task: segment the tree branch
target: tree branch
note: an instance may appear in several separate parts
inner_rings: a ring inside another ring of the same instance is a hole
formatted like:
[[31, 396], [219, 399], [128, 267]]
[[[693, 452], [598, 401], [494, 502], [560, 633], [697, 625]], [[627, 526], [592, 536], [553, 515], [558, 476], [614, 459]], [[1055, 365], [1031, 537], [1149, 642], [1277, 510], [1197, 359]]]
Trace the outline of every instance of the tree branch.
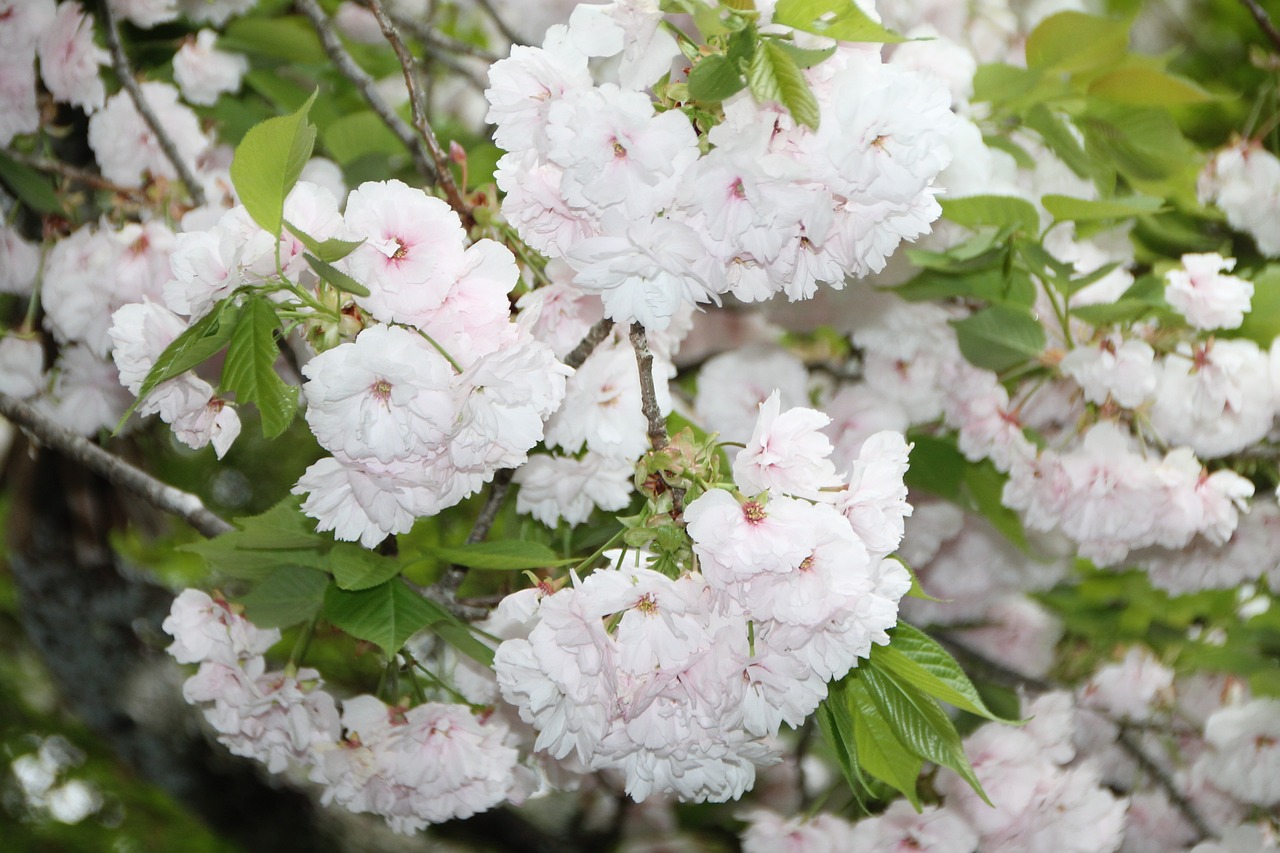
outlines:
[[462, 220], [464, 228], [469, 229], [474, 222], [471, 212], [454, 180], [449, 160], [430, 125], [424, 110], [424, 100], [418, 83], [417, 62], [396, 29], [395, 25], [379, 0], [367, 0], [369, 7], [377, 19], [385, 37], [395, 53], [402, 69], [408, 91], [414, 126], [423, 140], [435, 166], [436, 179], [450, 205]]
[[490, 0], [476, 0], [477, 4], [482, 8], [494, 23], [502, 36], [513, 45], [523, 44], [523, 40], [508, 26], [498, 13]]
[[576, 370], [583, 364], [596, 348], [609, 334], [613, 329], [614, 321], [608, 318], [604, 318], [593, 325], [578, 345], [563, 359], [563, 363]]
[[55, 160], [48, 160], [4, 148], [4, 156], [38, 171], [56, 175], [84, 184], [90, 187], [136, 198], [144, 198], [146, 190], [139, 188], [125, 187], [111, 182], [97, 173]]
[[64, 429], [52, 419], [32, 406], [11, 396], [0, 394], [0, 414], [28, 431], [37, 442], [48, 446], [90, 469], [118, 487], [134, 493], [153, 505], [184, 520], [206, 537], [213, 537], [232, 530], [232, 525], [206, 508], [197, 496], [168, 485], [83, 438]]
[[355, 61], [342, 44], [326, 15], [315, 0], [295, 0], [296, 5], [310, 21], [319, 38], [324, 49], [341, 74], [352, 83], [372, 109], [405, 147], [409, 152], [418, 171], [429, 181], [437, 180], [437, 171], [428, 152], [417, 134], [389, 107], [376, 90], [374, 81]]
[[1241, 0], [1241, 2], [1251, 14], [1261, 29], [1276, 50], [1280, 50], [1280, 32], [1264, 8], [1255, 0]]
[[[630, 327], [630, 339], [637, 358], [642, 404], [642, 411], [648, 423], [648, 436], [653, 453], [665, 450], [670, 443], [665, 419], [660, 410], [656, 394], [656, 386], [653, 373], [653, 355], [649, 348], [644, 328], [639, 322], [633, 322]], [[682, 515], [685, 490], [672, 485], [663, 475], [663, 481], [670, 488], [672, 497], [672, 517], [677, 519]]]
[[147, 101], [130, 67], [120, 40], [118, 25], [115, 19], [111, 1], [99, 5], [104, 23], [105, 37], [115, 71], [138, 112], [154, 134], [163, 152], [172, 165], [195, 205], [204, 206], [206, 201], [202, 186], [179, 152], [175, 143], [166, 131]]
[[393, 14], [392, 19], [398, 27], [409, 32], [426, 47], [461, 56], [474, 57], [490, 64], [499, 61], [502, 57], [478, 46], [448, 36], [434, 29], [423, 22], [402, 17]]

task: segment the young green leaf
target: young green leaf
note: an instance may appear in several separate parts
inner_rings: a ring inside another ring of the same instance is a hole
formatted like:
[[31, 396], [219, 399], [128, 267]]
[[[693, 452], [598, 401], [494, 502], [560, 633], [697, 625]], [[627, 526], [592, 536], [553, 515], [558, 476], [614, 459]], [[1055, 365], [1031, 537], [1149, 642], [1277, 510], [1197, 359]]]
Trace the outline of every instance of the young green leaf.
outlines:
[[771, 101], [778, 103], [788, 110], [796, 122], [816, 130], [820, 120], [820, 112], [816, 98], [792, 56], [773, 39], [763, 39], [752, 57], [748, 71], [748, 84], [754, 97], [760, 102]]
[[1043, 326], [1029, 309], [1005, 304], [994, 304], [964, 319], [951, 322], [957, 334], [960, 350], [967, 360], [975, 366], [998, 372], [1020, 365], [1039, 357], [1046, 344], [1046, 334]]
[[329, 238], [320, 242], [286, 220], [283, 225], [314, 255], [321, 260], [330, 264], [345, 257], [365, 242], [363, 239], [356, 241], [348, 241], [335, 238]]
[[142, 402], [160, 384], [176, 377], [195, 367], [219, 352], [230, 340], [237, 325], [240, 309], [232, 297], [216, 304], [210, 312], [187, 328], [160, 354], [140, 386], [135, 400], [121, 419], [115, 431], [119, 431]]
[[743, 89], [747, 84], [745, 77], [735, 61], [722, 54], [714, 54], [701, 59], [688, 74], [689, 96], [698, 102], [709, 103], [719, 102]]
[[1026, 59], [1028, 68], [1070, 72], [1078, 72], [1105, 68], [1120, 62], [1128, 50], [1129, 36], [1128, 23], [1072, 11], [1066, 11], [1053, 15], [1043, 20], [1028, 36], [1026, 44]]
[[1131, 67], [1118, 69], [1103, 75], [1091, 83], [1088, 89], [1089, 95], [1124, 104], [1163, 107], [1205, 103], [1214, 99], [1211, 94], [1191, 81], [1153, 68], [1141, 67]]
[[328, 552], [333, 539], [315, 532], [315, 521], [301, 514], [298, 497], [290, 496], [265, 512], [256, 516], [234, 519], [238, 528], [211, 539], [179, 546], [178, 550], [194, 553], [203, 557], [213, 570], [232, 577], [259, 581], [281, 566], [300, 566], [319, 573], [330, 569]]
[[795, 29], [849, 42], [898, 43], [904, 41], [903, 37], [887, 29], [864, 13], [853, 0], [779, 0], [774, 11], [773, 22], [791, 27]]
[[230, 171], [232, 182], [244, 206], [258, 225], [273, 235], [280, 235], [283, 221], [283, 205], [311, 154], [316, 136], [316, 127], [307, 120], [307, 115], [318, 93], [317, 89], [296, 113], [267, 120], [250, 129], [236, 148]]
[[334, 287], [341, 291], [350, 293], [356, 296], [365, 297], [370, 296], [370, 290], [345, 273], [311, 254], [304, 252], [304, 259], [317, 275]]
[[353, 543], [335, 542], [329, 552], [329, 567], [339, 588], [350, 591], [358, 591], [378, 586], [399, 575], [402, 567], [397, 560], [377, 554]]
[[846, 693], [853, 722], [853, 740], [860, 769], [881, 780], [900, 792], [919, 810], [921, 805], [917, 784], [924, 760], [901, 740], [892, 722], [874, 700], [864, 680], [864, 673], [861, 668], [853, 671], [846, 678]]
[[241, 599], [249, 619], [260, 627], [287, 627], [313, 618], [320, 609], [330, 582], [326, 575], [300, 566], [285, 565], [278, 568], [268, 575]]
[[891, 630], [892, 638], [888, 646], [875, 648], [873, 655], [877, 667], [912, 685], [926, 694], [963, 710], [992, 721], [1009, 722], [998, 717], [989, 710], [970, 680], [956, 661], [942, 646], [922, 632], [907, 623], [901, 621]]
[[523, 570], [576, 564], [578, 559], [560, 559], [554, 551], [541, 543], [513, 540], [499, 540], [453, 546], [435, 546], [424, 549], [439, 561], [477, 569], [500, 570]]
[[999, 226], [1014, 225], [1026, 234], [1034, 236], [1038, 233], [1040, 226], [1039, 214], [1030, 202], [1013, 196], [981, 195], [941, 200], [943, 215], [955, 223], [972, 228], [983, 226]]
[[379, 646], [387, 656], [394, 655], [411, 635], [448, 615], [437, 606], [432, 604], [413, 591], [400, 579], [392, 579], [377, 586], [357, 591], [345, 591], [333, 584], [325, 591], [322, 617], [352, 636]]
[[281, 326], [272, 303], [265, 298], [256, 297], [246, 301], [242, 316], [232, 332], [221, 380], [224, 388], [236, 394], [238, 402], [255, 404], [261, 413], [264, 435], [268, 438], [275, 438], [288, 427], [297, 412], [298, 388], [287, 383], [275, 372], [274, 365], [279, 354], [275, 336]]
[[1133, 196], [1096, 200], [1089, 200], [1057, 194], [1047, 194], [1042, 197], [1041, 201], [1046, 210], [1058, 221], [1084, 221], [1118, 219], [1161, 213], [1165, 208], [1164, 199], [1148, 196]]

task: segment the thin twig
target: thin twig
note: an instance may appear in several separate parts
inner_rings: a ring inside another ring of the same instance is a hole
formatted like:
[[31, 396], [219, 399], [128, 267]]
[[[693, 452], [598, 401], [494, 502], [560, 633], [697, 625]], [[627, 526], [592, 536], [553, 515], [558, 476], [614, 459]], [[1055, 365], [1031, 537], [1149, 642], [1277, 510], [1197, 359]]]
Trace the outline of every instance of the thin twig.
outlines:
[[497, 54], [473, 44], [450, 37], [419, 21], [392, 14], [392, 19], [398, 27], [408, 31], [426, 47], [456, 55], [473, 57], [491, 64], [502, 59]]
[[38, 443], [48, 446], [90, 469], [118, 487], [136, 494], [154, 506], [181, 518], [206, 537], [213, 537], [232, 530], [232, 525], [209, 510], [197, 496], [166, 484], [82, 437], [66, 430], [49, 417], [32, 406], [11, 396], [0, 394], [0, 414], [27, 431]]
[[471, 212], [454, 180], [448, 157], [442, 148], [429, 122], [424, 109], [424, 99], [418, 83], [417, 62], [399, 34], [380, 0], [366, 0], [401, 66], [409, 95], [413, 124], [425, 144], [435, 166], [437, 182], [444, 193], [446, 200], [462, 220], [464, 227], [469, 229], [473, 222]]
[[328, 18], [315, 0], [296, 0], [295, 4], [310, 21], [328, 55], [342, 75], [353, 84], [374, 112], [408, 150], [419, 172], [427, 179], [432, 181], [436, 180], [436, 169], [429, 153], [412, 127], [401, 119], [388, 105], [377, 91], [374, 80], [355, 61], [342, 44]]
[[[654, 358], [649, 348], [644, 328], [639, 322], [633, 322], [630, 327], [630, 339], [636, 355], [641, 394], [642, 410], [648, 424], [648, 437], [653, 452], [660, 452], [666, 449], [670, 443], [665, 419], [661, 412], [657, 399], [653, 368]], [[683, 501], [685, 490], [667, 482], [672, 498], [671, 517], [679, 519], [683, 512]]]
[[[1179, 790], [1176, 783], [1142, 747], [1134, 738], [1124, 720], [1110, 720], [1118, 726], [1117, 742], [1164, 792], [1170, 801], [1199, 835], [1194, 843], [1218, 836], [1195, 806]], [[1023, 675], [988, 657], [947, 633], [938, 632], [931, 635], [964, 662], [967, 668], [976, 667], [993, 681], [1007, 687], [1030, 689], [1039, 692], [1067, 689], [1064, 685]]]
[[604, 318], [592, 326], [583, 339], [562, 361], [568, 366], [575, 369], [581, 367], [596, 348], [612, 331], [614, 324], [612, 319]]
[[1280, 32], [1264, 8], [1255, 0], [1241, 0], [1242, 4], [1248, 9], [1260, 28], [1276, 49], [1280, 51]]
[[43, 159], [19, 152], [5, 149], [2, 155], [38, 171], [57, 175], [95, 188], [133, 197], [144, 197], [146, 192], [143, 188], [121, 186], [106, 179], [97, 173], [67, 164], [60, 161]]
[[502, 36], [513, 45], [523, 44], [523, 40], [512, 30], [500, 16], [490, 0], [477, 0], [477, 4], [485, 11], [492, 20]]
[[163, 152], [172, 165], [195, 205], [204, 207], [206, 200], [202, 186], [178, 150], [176, 144], [166, 131], [147, 101], [130, 67], [120, 39], [118, 26], [114, 16], [112, 2], [106, 2], [99, 5], [103, 18], [106, 41], [116, 73], [138, 112], [154, 134]]

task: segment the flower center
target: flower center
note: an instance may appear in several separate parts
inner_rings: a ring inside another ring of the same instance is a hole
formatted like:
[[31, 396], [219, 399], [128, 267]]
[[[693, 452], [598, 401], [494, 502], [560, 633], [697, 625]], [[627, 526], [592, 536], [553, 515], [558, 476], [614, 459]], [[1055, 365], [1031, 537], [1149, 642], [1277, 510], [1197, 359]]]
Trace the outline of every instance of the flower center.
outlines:
[[378, 378], [370, 387], [370, 393], [376, 399], [384, 403], [388, 402], [391, 396], [392, 384], [384, 378]]
[[755, 501], [749, 501], [743, 504], [742, 509], [743, 515], [747, 522], [752, 525], [757, 525], [764, 521], [767, 517], [764, 507], [759, 503]]

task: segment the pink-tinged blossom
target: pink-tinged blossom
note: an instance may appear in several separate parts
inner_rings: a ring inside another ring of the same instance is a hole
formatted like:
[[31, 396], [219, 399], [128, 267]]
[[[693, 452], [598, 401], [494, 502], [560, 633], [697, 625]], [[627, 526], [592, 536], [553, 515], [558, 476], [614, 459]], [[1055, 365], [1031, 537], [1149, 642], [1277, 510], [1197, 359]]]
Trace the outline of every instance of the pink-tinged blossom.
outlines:
[[697, 412], [708, 430], [720, 433], [724, 440], [746, 442], [750, 437], [759, 414], [759, 408], [777, 388], [780, 393], [780, 407], [790, 408], [804, 405], [808, 402], [805, 391], [809, 383], [809, 377], [803, 363], [793, 354], [781, 348], [753, 345], [731, 350], [709, 359], [699, 373], [695, 404]]
[[561, 518], [572, 527], [585, 522], [596, 507], [611, 512], [623, 509], [630, 503], [633, 487], [634, 465], [628, 460], [617, 460], [588, 451], [580, 458], [535, 454], [516, 471], [513, 480], [520, 488], [517, 494], [517, 511], [529, 514], [549, 527], [555, 528]]
[[964, 361], [943, 365], [939, 378], [945, 398], [944, 412], [947, 423], [958, 430], [958, 448], [971, 461], [989, 459], [1000, 472], [1007, 472], [1015, 459], [1035, 454], [1034, 447], [1024, 434], [1020, 413], [1011, 403], [1008, 392], [994, 373], [973, 367]]
[[835, 507], [844, 514], [876, 560], [895, 551], [904, 535], [904, 519], [912, 513], [903, 479], [909, 466], [908, 454], [911, 448], [900, 433], [880, 432], [867, 439], [849, 475], [849, 486], [836, 494]]
[[662, 13], [656, 0], [616, 0], [602, 5], [579, 4], [570, 17], [569, 36], [584, 54], [594, 57], [612, 57], [620, 54], [618, 65], [618, 81], [624, 89], [645, 90], [671, 70], [672, 63], [682, 55], [675, 40], [662, 26]]
[[850, 846], [846, 849], [873, 851], [877, 853], [909, 853], [922, 850], [932, 853], [975, 853], [979, 840], [977, 834], [961, 816], [943, 807], [928, 806], [920, 813], [904, 800], [898, 800], [879, 815], [861, 820], [853, 827]]
[[45, 310], [45, 325], [60, 343], [83, 342], [102, 356], [109, 351], [110, 302], [112, 297], [109, 276], [120, 250], [107, 231], [84, 226], [53, 245], [46, 260], [40, 296]]
[[1182, 256], [1182, 268], [1169, 270], [1165, 276], [1166, 285], [1164, 295], [1169, 305], [1185, 317], [1192, 326], [1199, 329], [1233, 329], [1241, 326], [1245, 314], [1250, 311], [1254, 288], [1253, 283], [1237, 277], [1223, 274], [1232, 270], [1236, 262], [1234, 258], [1225, 258], [1215, 253], [1187, 254]]
[[1161, 481], [1163, 505], [1157, 519], [1156, 544], [1168, 548], [1183, 548], [1198, 533], [1215, 544], [1225, 543], [1236, 529], [1240, 515], [1249, 511], [1248, 499], [1255, 493], [1252, 482], [1226, 468], [1210, 474], [1188, 448], [1179, 448], [1168, 453], [1155, 470]]
[[242, 77], [248, 70], [248, 60], [242, 55], [229, 53], [216, 49], [217, 34], [205, 28], [199, 32], [194, 41], [185, 41], [173, 59], [174, 79], [188, 103], [208, 106], [213, 105], [221, 94], [238, 92]]
[[905, 432], [910, 426], [910, 420], [900, 405], [879, 395], [863, 383], [843, 385], [822, 407], [831, 420], [824, 430], [834, 445], [832, 457], [841, 467], [851, 463], [857, 456], [864, 442], [873, 434], [886, 430]]
[[372, 461], [365, 463], [326, 458], [311, 465], [293, 488], [292, 494], [307, 495], [301, 507], [304, 513], [317, 520], [317, 530], [321, 532], [332, 530], [336, 538], [345, 541], [359, 541], [367, 548], [375, 548], [386, 536], [409, 532], [417, 517], [436, 512], [441, 508], [434, 494], [421, 482], [420, 466], [402, 462], [385, 465]]
[[[35, 65], [27, 49], [28, 55], [19, 54], [0, 61], [0, 145], [8, 145], [15, 136], [32, 133], [38, 130], [40, 125], [40, 116], [37, 102]], [[0, 280], [5, 276], [0, 272]], [[5, 266], [0, 263], [0, 270]]]
[[172, 279], [164, 285], [164, 301], [175, 312], [190, 315], [194, 321], [209, 312], [216, 303], [230, 296], [233, 292], [255, 280], [249, 271], [252, 264], [273, 256], [274, 239], [261, 229], [248, 230], [243, 227], [242, 216], [243, 208], [233, 208], [220, 218], [217, 225], [207, 230], [189, 231], [178, 235], [171, 257]]
[[1079, 693], [1081, 707], [1102, 711], [1116, 719], [1141, 722], [1151, 719], [1159, 706], [1168, 704], [1172, 700], [1173, 671], [1144, 649], [1134, 645], [1121, 662], [1104, 666], [1093, 675]]
[[1213, 749], [1201, 758], [1206, 773], [1216, 786], [1245, 802], [1268, 808], [1280, 803], [1280, 699], [1255, 699], [1247, 704], [1223, 708], [1210, 716], [1205, 727], [1205, 739]]
[[1154, 362], [1155, 351], [1144, 340], [1126, 339], [1117, 334], [1104, 337], [1092, 345], [1083, 345], [1069, 351], [1060, 362], [1060, 370], [1075, 381], [1082, 389], [1087, 400], [1099, 404], [1105, 403], [1109, 395], [1117, 403], [1125, 408], [1136, 409], [1154, 396], [1157, 383], [1157, 372]]
[[715, 300], [715, 283], [706, 266], [706, 253], [698, 234], [686, 225], [666, 218], [630, 218], [612, 211], [602, 222], [602, 235], [584, 240], [571, 248], [566, 259], [577, 272], [574, 282], [580, 288], [601, 295], [606, 316], [620, 323], [638, 321], [648, 329], [664, 331], [685, 305]]
[[503, 216], [515, 226], [521, 238], [531, 247], [552, 258], [561, 258], [581, 241], [600, 235], [599, 217], [595, 211], [574, 210], [564, 199], [560, 191], [563, 169], [541, 161], [534, 151], [505, 154], [498, 162], [494, 177], [495, 182], [505, 195], [502, 204]]
[[175, 438], [190, 448], [198, 449], [212, 444], [217, 458], [222, 459], [240, 434], [241, 424], [237, 410], [219, 397], [211, 396], [207, 403], [200, 407], [186, 412], [173, 419], [171, 425]]
[[821, 813], [807, 820], [798, 817], [786, 819], [777, 813], [762, 809], [756, 809], [741, 816], [748, 824], [741, 838], [743, 853], [847, 853], [853, 845], [853, 827], [842, 819], [828, 813]]
[[[154, 133], [138, 113], [128, 93], [121, 91], [108, 98], [104, 107], [89, 118], [88, 140], [103, 176], [109, 180], [124, 186], [140, 186], [145, 174], [175, 180], [178, 175], [161, 148]], [[143, 96], [176, 148], [181, 159], [195, 172], [197, 158], [210, 146], [210, 141], [201, 130], [198, 118], [190, 109], [178, 101], [179, 91], [170, 84], [152, 81], [140, 84]]]
[[405, 317], [405, 321], [419, 328], [428, 335], [463, 368], [469, 367], [482, 357], [516, 344], [520, 339], [518, 327], [511, 322], [511, 311], [508, 294], [516, 285], [520, 275], [514, 257], [508, 248], [492, 240], [481, 239], [466, 250], [457, 277], [441, 305], [430, 311]]
[[559, 359], [564, 359], [583, 339], [592, 326], [603, 317], [602, 307], [597, 297], [589, 295], [571, 283], [573, 272], [562, 260], [554, 260], [547, 264], [546, 273], [553, 283], [532, 290], [520, 297], [516, 304], [519, 324], [536, 338], [549, 345]]
[[344, 344], [313, 357], [304, 367], [307, 422], [323, 447], [353, 460], [374, 459], [385, 463], [438, 452], [452, 427], [455, 413], [451, 383], [454, 374], [446, 359], [418, 334], [403, 328], [381, 325], [364, 329], [353, 343]]
[[773, 497], [768, 499], [744, 498], [740, 501], [724, 489], [711, 489], [686, 506], [685, 513], [687, 528], [707, 582], [716, 589], [728, 589], [762, 572], [784, 573], [794, 570], [811, 552], [810, 536], [817, 511], [809, 502], [783, 497]]
[[0, 393], [22, 400], [35, 396], [43, 390], [45, 384], [43, 371], [44, 355], [43, 343], [39, 336], [23, 337], [13, 333], [0, 338]]
[[1175, 549], [1156, 547], [1146, 548], [1131, 555], [1131, 562], [1145, 569], [1154, 585], [1176, 595], [1192, 593], [1205, 589], [1229, 589], [1265, 576], [1280, 577], [1280, 510], [1271, 501], [1255, 501], [1247, 514], [1239, 515], [1236, 531], [1222, 544], [1216, 544], [1203, 536], [1196, 536], [1187, 546]]
[[1280, 255], [1280, 221], [1277, 216], [1280, 211], [1280, 159], [1268, 151], [1258, 141], [1242, 140], [1217, 152], [1208, 162], [1198, 181], [1198, 194], [1202, 202], [1216, 204], [1226, 215], [1230, 226], [1252, 236], [1262, 253], [1270, 257]]
[[733, 464], [734, 482], [748, 494], [757, 494], [766, 490], [772, 493], [814, 498], [821, 489], [841, 484], [830, 457], [833, 447], [821, 430], [830, 423], [830, 418], [817, 410], [796, 407], [780, 413], [780, 393], [775, 390], [761, 406], [756, 428], [746, 446], [737, 456]]
[[149, 29], [159, 24], [174, 20], [178, 15], [177, 0], [108, 0], [115, 14], [122, 18], [126, 19], [139, 28]]
[[567, 94], [591, 88], [592, 80], [587, 67], [587, 57], [571, 44], [565, 27], [556, 27], [549, 32], [544, 48], [514, 45], [509, 57], [493, 64], [489, 70], [490, 88], [484, 93], [491, 106], [485, 120], [497, 126], [494, 136], [495, 143], [506, 151], [519, 151], [529, 146], [543, 148], [549, 109]]
[[0, 0], [0, 55], [14, 59], [25, 58], [29, 63], [33, 47], [44, 33], [52, 26], [57, 14], [55, 0]]
[[51, 371], [53, 378], [49, 396], [40, 401], [48, 413], [64, 428], [83, 436], [96, 436], [101, 429], [114, 430], [132, 402], [132, 397], [121, 385], [118, 372], [111, 361], [82, 345], [63, 347]]
[[69, 0], [65, 0], [58, 5], [56, 17], [49, 28], [44, 31], [38, 45], [41, 75], [49, 91], [56, 99], [81, 107], [90, 115], [103, 106], [105, 99], [105, 88], [98, 71], [99, 66], [108, 64], [110, 58], [108, 53], [93, 42], [94, 29], [92, 16], [84, 13], [79, 3]]
[[986, 623], [978, 627], [955, 630], [955, 636], [979, 653], [1001, 661], [1002, 665], [1026, 677], [1041, 678], [1048, 674], [1056, 661], [1056, 648], [1064, 633], [1064, 625], [1057, 617], [1025, 595], [1008, 595], [988, 603], [983, 618]]
[[1270, 431], [1277, 406], [1276, 378], [1268, 354], [1251, 341], [1244, 339], [1216, 339], [1209, 342], [1181, 346], [1177, 353], [1166, 356], [1161, 366], [1155, 401], [1150, 414], [1151, 426], [1166, 444], [1188, 446], [1204, 459], [1214, 459], [1243, 449], [1262, 439]]
[[215, 599], [200, 590], [186, 589], [175, 598], [169, 615], [162, 624], [162, 629], [176, 639], [167, 649], [178, 663], [199, 663], [211, 661], [235, 667], [240, 661], [265, 652], [280, 639], [279, 629], [261, 630], [232, 609], [228, 602], [221, 598]]
[[251, 9], [257, 4], [258, 0], [178, 0], [181, 13], [184, 17], [196, 22], [206, 22], [220, 28], [231, 17], [243, 14]]

